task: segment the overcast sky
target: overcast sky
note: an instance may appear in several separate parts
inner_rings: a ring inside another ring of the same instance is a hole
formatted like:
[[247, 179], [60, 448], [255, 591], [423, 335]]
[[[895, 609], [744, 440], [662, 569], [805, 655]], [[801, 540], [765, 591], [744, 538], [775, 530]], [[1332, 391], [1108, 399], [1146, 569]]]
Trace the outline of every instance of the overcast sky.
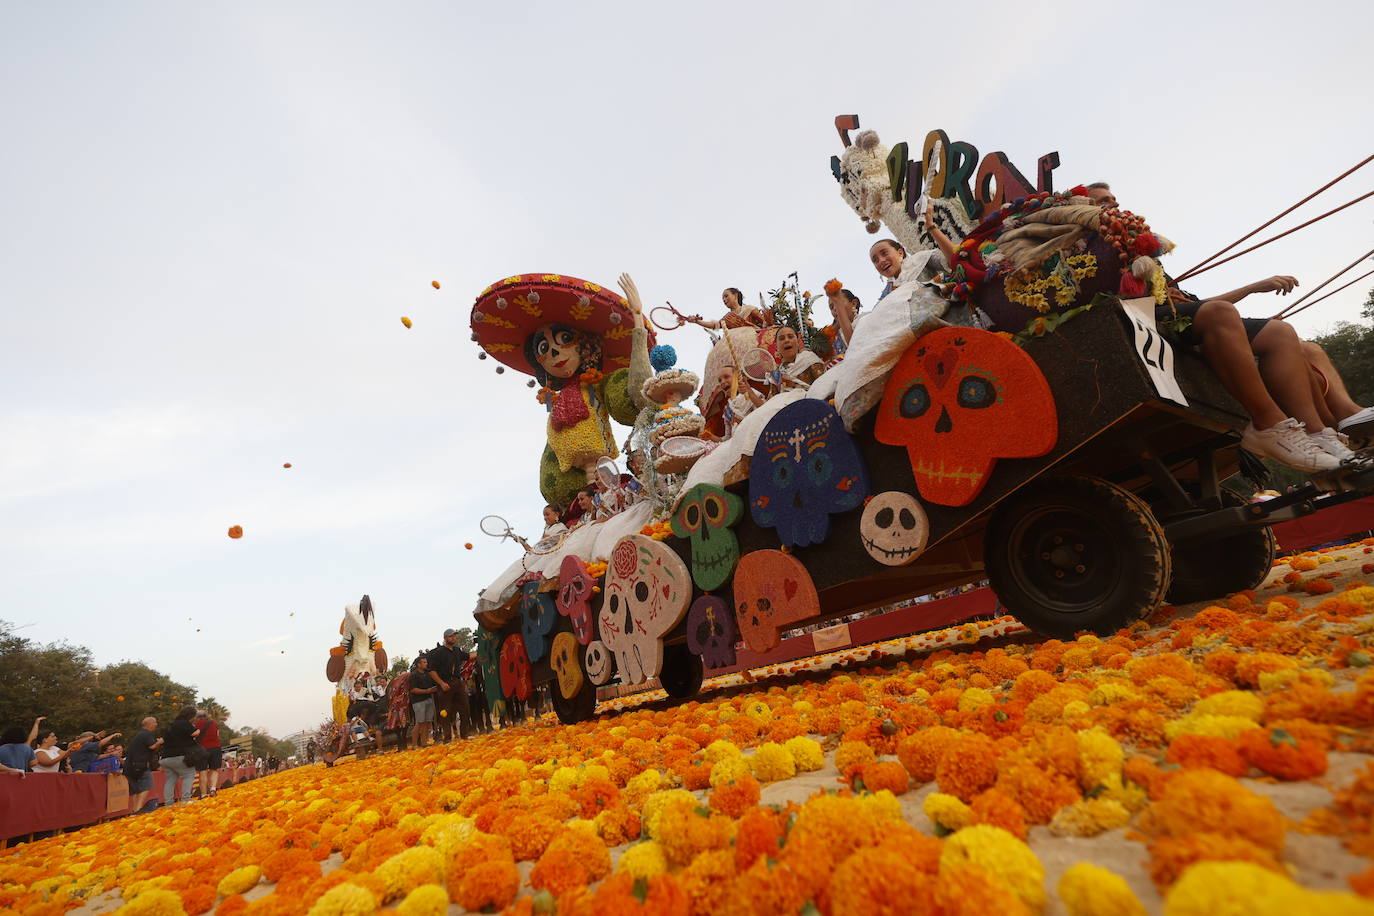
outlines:
[[[835, 275], [870, 303], [881, 286], [865, 256], [871, 239], [840, 199], [827, 162], [839, 149], [833, 116], [855, 112], [887, 142], [919, 142], [932, 127], [1008, 157], [1032, 177], [1037, 156], [1058, 149], [1057, 187], [1106, 178], [1122, 202], [1179, 245], [1166, 263], [1176, 272], [1207, 256], [1374, 151], [1368, 96], [1372, 7], [1366, 3], [975, 4], [769, 3], [37, 4], [0, 0], [0, 431], [0, 570], [7, 618], [36, 640], [85, 643], [102, 663], [139, 658], [229, 705], [235, 725], [263, 725], [278, 735], [318, 723], [329, 711], [324, 665], [345, 605], [369, 592], [389, 651], [410, 656], [449, 626], [470, 626], [474, 596], [514, 554], [477, 530], [478, 518], [495, 511], [529, 534], [538, 529], [537, 465], [545, 420], [523, 377], [477, 360], [466, 318], [480, 289], [515, 272], [560, 272], [608, 285], [628, 270], [647, 300], [715, 314], [724, 285], [754, 297], [795, 269], [813, 290]], [[1374, 199], [1192, 283], [1200, 294], [1285, 272], [1313, 286], [1371, 246]], [[1298, 316], [1304, 334], [1358, 317], [1366, 282]], [[1301, 211], [1313, 215], [1371, 189], [1373, 166]], [[699, 367], [707, 338], [693, 327], [667, 335], [688, 367]], [[1270, 295], [1241, 304], [1249, 315], [1271, 315], [1281, 301]]]

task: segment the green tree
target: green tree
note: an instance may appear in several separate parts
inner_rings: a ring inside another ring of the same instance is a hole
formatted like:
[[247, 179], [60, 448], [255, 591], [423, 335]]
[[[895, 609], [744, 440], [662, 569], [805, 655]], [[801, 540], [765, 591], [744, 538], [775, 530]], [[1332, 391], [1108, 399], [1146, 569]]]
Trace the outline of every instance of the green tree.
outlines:
[[392, 660], [388, 673], [389, 677], [405, 673], [410, 669], [411, 660], [403, 656], [395, 656]]
[[457, 630], [456, 637], [456, 645], [459, 650], [464, 653], [470, 652], [475, 645], [475, 634], [473, 629], [464, 627]]

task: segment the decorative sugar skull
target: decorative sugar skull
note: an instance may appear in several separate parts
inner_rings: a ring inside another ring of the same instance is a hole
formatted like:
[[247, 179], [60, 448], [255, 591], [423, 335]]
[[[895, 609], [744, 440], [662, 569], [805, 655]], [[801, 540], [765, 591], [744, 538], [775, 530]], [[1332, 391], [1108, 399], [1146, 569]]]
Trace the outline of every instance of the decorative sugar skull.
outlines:
[[733, 581], [733, 588], [737, 623], [746, 644], [752, 651], [762, 653], [776, 647], [780, 640], [780, 630], [795, 622], [817, 616], [821, 610], [818, 593], [805, 566], [794, 557], [777, 550], [758, 550], [745, 555], [738, 564]]
[[701, 657], [707, 668], [721, 668], [734, 664], [736, 659], [735, 645], [736, 631], [734, 616], [729, 604], [723, 598], [713, 595], [702, 595], [692, 604], [687, 617], [687, 643], [690, 650]]
[[612, 653], [605, 643], [599, 640], [593, 640], [586, 648], [583, 662], [586, 673], [594, 685], [605, 685], [611, 678], [614, 668]]
[[743, 512], [742, 500], [716, 484], [702, 483], [694, 486], [683, 495], [671, 522], [673, 534], [691, 541], [691, 576], [697, 586], [708, 591], [719, 587], [728, 581], [739, 557], [738, 537], [730, 529], [740, 518]]
[[1039, 367], [1024, 350], [999, 335], [979, 329], [944, 327], [923, 336], [902, 355], [887, 382], [875, 427], [875, 437], [884, 444], [905, 445], [922, 500], [942, 505], [963, 506], [973, 501], [986, 483], [997, 458], [1034, 457], [1046, 454], [1057, 441], [1057, 417], [1053, 395]]
[[768, 421], [756, 445], [750, 472], [749, 495], [752, 518], [761, 526], [775, 528], [782, 545], [803, 546], [824, 542], [829, 533], [830, 515], [859, 507], [867, 495], [868, 487], [864, 462], [835, 409], [825, 402], [807, 398], [789, 404]]
[[530, 663], [522, 636], [518, 634], [511, 634], [503, 643], [500, 654], [500, 672], [501, 694], [506, 697], [517, 697], [522, 700], [528, 699], [532, 691]]
[[929, 533], [928, 519], [918, 500], [906, 492], [893, 490], [878, 494], [868, 501], [860, 521], [860, 534], [864, 548], [872, 558], [885, 565], [900, 566], [913, 562], [925, 549]]
[[678, 555], [664, 543], [642, 535], [629, 535], [620, 539], [612, 549], [607, 574], [604, 600], [598, 616], [598, 629], [601, 640], [616, 654], [617, 667], [624, 683], [637, 684], [660, 674], [663, 654], [662, 637], [682, 619], [691, 598], [692, 588], [686, 565]]
[[525, 645], [531, 661], [537, 661], [545, 656], [548, 646], [547, 635], [552, 631], [557, 619], [557, 612], [553, 595], [547, 592], [540, 591], [541, 582], [533, 581], [524, 584], [521, 588], [521, 600], [520, 604], [521, 628]]
[[567, 631], [556, 634], [552, 641], [550, 653], [550, 665], [556, 676], [559, 692], [566, 699], [571, 699], [581, 690], [584, 682], [581, 664], [579, 660], [580, 646], [577, 637]]
[[567, 555], [560, 565], [559, 588], [555, 602], [557, 612], [570, 618], [577, 641], [585, 646], [592, 640], [594, 628], [592, 611], [590, 603], [593, 596], [596, 581], [590, 574], [585, 563], [576, 555]]
[[479, 667], [488, 704], [493, 716], [497, 711], [497, 704], [501, 702], [503, 694], [500, 669], [501, 637], [499, 633], [480, 626], [477, 637], [477, 652]]

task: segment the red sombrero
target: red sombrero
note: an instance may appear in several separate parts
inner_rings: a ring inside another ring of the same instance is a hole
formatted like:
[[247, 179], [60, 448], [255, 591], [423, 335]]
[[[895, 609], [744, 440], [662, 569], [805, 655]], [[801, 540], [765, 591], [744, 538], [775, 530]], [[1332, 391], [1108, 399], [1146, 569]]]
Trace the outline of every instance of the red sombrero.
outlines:
[[[541, 326], [559, 322], [581, 331], [600, 335], [603, 355], [603, 368], [607, 373], [629, 366], [634, 317], [624, 297], [600, 285], [569, 276], [554, 274], [527, 274], [509, 277], [490, 286], [477, 297], [471, 316], [471, 327], [479, 346], [492, 357], [514, 370], [530, 375], [534, 373], [523, 352], [525, 339]], [[650, 348], [654, 343], [654, 331], [644, 319]]]

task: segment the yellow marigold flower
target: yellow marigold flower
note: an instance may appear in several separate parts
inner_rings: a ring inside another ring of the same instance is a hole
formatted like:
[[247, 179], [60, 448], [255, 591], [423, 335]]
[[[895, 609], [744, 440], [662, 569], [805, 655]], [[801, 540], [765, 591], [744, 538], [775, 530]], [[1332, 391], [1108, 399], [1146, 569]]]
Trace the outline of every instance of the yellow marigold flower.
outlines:
[[448, 912], [449, 896], [445, 889], [435, 884], [424, 884], [411, 891], [396, 909], [400, 916], [443, 916]]
[[562, 766], [554, 771], [548, 782], [549, 790], [553, 792], [565, 793], [572, 789], [577, 783], [579, 778], [578, 770], [572, 767]]
[[252, 834], [247, 832], [241, 832], [236, 834], [231, 838], [231, 842], [238, 846], [245, 846], [253, 841], [254, 838]]
[[750, 773], [750, 767], [748, 761], [740, 755], [733, 757], [727, 757], [718, 761], [712, 766], [709, 777], [709, 784], [714, 788], [729, 782], [736, 781], [742, 776]]
[[[694, 808], [702, 803], [690, 792], [684, 789], [670, 789], [656, 792], [647, 796], [642, 806], [640, 815], [642, 824], [650, 837], [656, 837], [658, 833], [660, 815], [668, 806], [676, 802], [688, 803]], [[747, 772], [747, 767], [742, 771]]]
[[960, 696], [958, 706], [961, 711], [975, 711], [996, 703], [996, 699], [991, 692], [985, 689], [976, 687], [969, 687], [964, 690]]
[[1124, 760], [1124, 752], [1119, 743], [1102, 728], [1093, 728], [1076, 734], [1079, 751], [1080, 765], [1080, 781], [1083, 788], [1089, 790], [1105, 782], [1109, 776], [1120, 773]]
[[1123, 878], [1105, 869], [1087, 862], [1079, 862], [1066, 870], [1058, 883], [1057, 891], [1070, 916], [1146, 916], [1145, 907], [1132, 892]]
[[1086, 701], [1093, 706], [1101, 706], [1133, 701], [1140, 699], [1140, 694], [1130, 686], [1124, 683], [1116, 682], [1106, 682], [1098, 685], [1089, 695]]
[[1094, 662], [1092, 649], [1077, 647], [1065, 651], [1061, 657], [1061, 664], [1066, 671], [1084, 670], [1092, 666]]
[[793, 709], [799, 713], [807, 713], [813, 711], [815, 708], [814, 704], [806, 700], [800, 700], [793, 703]]
[[655, 841], [649, 840], [629, 847], [621, 856], [617, 865], [617, 871], [625, 871], [639, 878], [647, 879], [665, 873], [668, 867], [666, 855], [662, 847]]
[[1101, 791], [1096, 797], [1100, 799], [1110, 799], [1118, 802], [1129, 812], [1133, 814], [1143, 809], [1147, 805], [1149, 800], [1148, 795], [1144, 788], [1134, 783], [1124, 780], [1121, 774], [1117, 773], [1109, 776], [1100, 786]]
[[771, 706], [763, 700], [756, 699], [756, 700], [747, 701], [743, 706], [743, 713], [761, 721], [770, 721], [773, 717], [773, 711]]
[[781, 745], [775, 742], [766, 742], [758, 747], [748, 759], [750, 769], [753, 775], [762, 783], [768, 783], [790, 778], [796, 775], [796, 765], [791, 753]]
[[958, 831], [969, 825], [971, 817], [971, 808], [956, 796], [938, 792], [927, 795], [923, 803], [923, 810], [926, 815], [937, 828], [950, 832]]
[[1064, 718], [1075, 718], [1086, 714], [1090, 712], [1091, 708], [1088, 703], [1081, 700], [1074, 700], [1064, 705], [1062, 714]]
[[625, 789], [626, 793], [633, 798], [641, 798], [664, 787], [664, 778], [658, 769], [651, 767], [636, 775], [627, 782]]
[[377, 910], [377, 901], [371, 892], [365, 888], [356, 884], [345, 882], [330, 889], [318, 899], [308, 912], [308, 916], [369, 916]]
[[703, 751], [703, 756], [706, 761], [714, 764], [723, 759], [741, 756], [741, 751], [736, 745], [729, 741], [722, 739], [718, 739], [710, 743]]
[[1262, 722], [1265, 707], [1262, 699], [1249, 691], [1227, 690], [1199, 699], [1194, 705], [1190, 713], [1197, 715], [1232, 716], [1245, 718], [1257, 723]]
[[877, 792], [864, 794], [859, 797], [859, 802], [864, 813], [878, 826], [899, 822], [903, 821], [902, 804], [890, 790], [884, 789]]
[[1122, 803], [1112, 798], [1098, 797], [1076, 801], [1056, 812], [1049, 825], [1051, 832], [1058, 836], [1092, 837], [1110, 829], [1126, 826], [1132, 815]]
[[977, 866], [1000, 880], [1035, 913], [1042, 912], [1046, 902], [1044, 887], [1044, 868], [1028, 846], [1011, 833], [999, 827], [979, 824], [964, 828], [945, 839], [940, 861], [940, 873], [971, 865]]
[[1241, 732], [1258, 727], [1252, 719], [1235, 716], [1209, 715], [1191, 713], [1183, 718], [1167, 723], [1165, 729], [1167, 738], [1172, 741], [1184, 734], [1194, 734], [1235, 739]]
[[185, 912], [180, 896], [175, 892], [159, 888], [151, 888], [135, 896], [132, 900], [115, 911], [118, 916], [185, 916]]
[[1249, 916], [1290, 916], [1297, 913], [1313, 913], [1310, 898], [1344, 896], [1348, 895], [1320, 895], [1305, 891], [1287, 879], [1252, 863], [1244, 862], [1200, 862], [1188, 868], [1165, 896], [1164, 916], [1215, 916], [1221, 914], [1243, 913]]
[[262, 877], [262, 869], [256, 865], [249, 865], [235, 869], [221, 879], [216, 888], [217, 893], [222, 896], [228, 896], [245, 893], [257, 884]]
[[1374, 587], [1368, 586], [1363, 586], [1358, 588], [1348, 590], [1342, 593], [1340, 597], [1344, 600], [1350, 601], [1361, 605], [1367, 613], [1374, 612]]
[[384, 903], [404, 896], [411, 890], [423, 884], [443, 883], [447, 863], [443, 854], [436, 849], [428, 846], [417, 846], [405, 849], [389, 858], [373, 872], [385, 889]]
[[819, 742], [804, 736], [799, 736], [787, 740], [783, 745], [793, 758], [797, 770], [801, 772], [810, 772], [820, 769], [824, 764], [823, 749]]

